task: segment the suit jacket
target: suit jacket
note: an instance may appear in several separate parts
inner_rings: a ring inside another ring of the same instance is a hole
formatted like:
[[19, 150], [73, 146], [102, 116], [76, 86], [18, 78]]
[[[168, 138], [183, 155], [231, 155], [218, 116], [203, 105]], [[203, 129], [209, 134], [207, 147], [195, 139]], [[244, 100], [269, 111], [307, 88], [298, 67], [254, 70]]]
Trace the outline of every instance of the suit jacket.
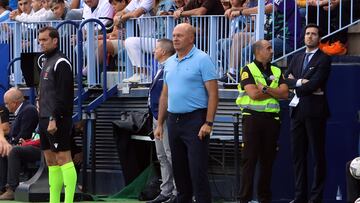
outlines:
[[[295, 89], [296, 94], [299, 98], [299, 104], [295, 107], [290, 107], [290, 117], [293, 118], [318, 117], [328, 117], [330, 113], [329, 112], [328, 103], [326, 97], [326, 86], [329, 76], [331, 68], [331, 57], [325, 54], [324, 54], [320, 49], [316, 51], [306, 67], [305, 71], [302, 71], [304, 58], [305, 58], [305, 52], [295, 55], [290, 63], [289, 67], [285, 74], [287, 84], [291, 89]], [[308, 79], [309, 82], [300, 86], [301, 87], [296, 87], [296, 81], [299, 79]], [[320, 88], [324, 94], [320, 95], [313, 94]], [[295, 79], [289, 79], [287, 78], [290, 73], [294, 76]]]
[[18, 144], [19, 139], [22, 138], [25, 140], [30, 139], [38, 124], [39, 119], [38, 114], [38, 112], [35, 106], [26, 101], [25, 101], [21, 107], [17, 115], [11, 125], [11, 129], [9, 135], [10, 142], [13, 144]]
[[163, 70], [156, 75], [149, 89], [149, 107], [152, 114], [155, 119], [158, 119], [158, 109], [160, 97], [163, 85]]

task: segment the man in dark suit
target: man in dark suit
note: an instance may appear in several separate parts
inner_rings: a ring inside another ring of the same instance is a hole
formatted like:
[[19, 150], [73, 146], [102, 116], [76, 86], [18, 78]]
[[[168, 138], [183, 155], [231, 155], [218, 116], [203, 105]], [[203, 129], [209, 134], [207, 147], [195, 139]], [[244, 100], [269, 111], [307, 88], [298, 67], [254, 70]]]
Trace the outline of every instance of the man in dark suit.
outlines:
[[[19, 144], [19, 140], [22, 139], [26, 140], [31, 138], [32, 134], [35, 130], [37, 126], [38, 122], [38, 112], [35, 106], [24, 100], [24, 95], [19, 89], [15, 88], [10, 88], [4, 95], [4, 101], [6, 106], [10, 113], [14, 114], [15, 118], [11, 125], [10, 131], [8, 137], [7, 135], [7, 140], [10, 144], [15, 145]], [[7, 156], [0, 156], [0, 194], [5, 191], [5, 186], [7, 182]]]
[[[164, 132], [163, 137], [156, 137], [155, 142], [157, 158], [159, 159], [162, 182], [160, 188], [161, 192], [156, 198], [146, 203], [157, 203], [168, 202], [170, 203], [175, 202], [176, 194], [177, 194], [174, 182], [172, 169], [171, 154], [167, 129], [166, 122], [164, 125]], [[149, 92], [149, 108], [153, 116], [153, 128], [155, 129], [157, 125], [158, 115], [158, 109], [160, 97], [163, 86], [163, 78], [164, 64], [168, 58], [174, 54], [175, 50], [173, 46], [172, 41], [168, 39], [160, 39], [156, 41], [156, 46], [154, 50], [154, 58], [159, 62], [159, 66], [158, 70], [150, 87]]]
[[[286, 74], [288, 86], [294, 90], [294, 95], [290, 103], [291, 131], [292, 154], [293, 158], [295, 173], [295, 196], [294, 203], [315, 202], [322, 202], [323, 192], [325, 183], [326, 171], [325, 146], [326, 122], [329, 112], [326, 96], [326, 85], [329, 77], [331, 66], [331, 58], [322, 52], [318, 47], [321, 36], [321, 29], [316, 25], [310, 24], [305, 27], [305, 35], [304, 40], [306, 47], [306, 51], [295, 55], [290, 64]], [[307, 154], [309, 146], [314, 162], [314, 173], [312, 186], [309, 198], [307, 194], [308, 189], [307, 172]]]

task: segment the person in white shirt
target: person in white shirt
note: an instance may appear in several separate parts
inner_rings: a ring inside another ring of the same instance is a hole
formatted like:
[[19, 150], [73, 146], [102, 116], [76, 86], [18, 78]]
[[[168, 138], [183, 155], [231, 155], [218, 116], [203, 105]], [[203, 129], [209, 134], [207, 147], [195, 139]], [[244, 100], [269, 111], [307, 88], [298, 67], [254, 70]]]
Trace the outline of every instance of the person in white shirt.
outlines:
[[[137, 18], [148, 17], [152, 15], [151, 13], [154, 6], [154, 0], [132, 0], [125, 9], [119, 17], [119, 21], [123, 23], [131, 18]], [[135, 68], [134, 72], [135, 74], [131, 77], [122, 81], [125, 82], [140, 82], [141, 78], [141, 75], [146, 75], [146, 68], [141, 68], [141, 64], [135, 63], [140, 60], [137, 60], [137, 52], [133, 53], [134, 49], [132, 41], [133, 37], [125, 39], [125, 46], [126, 50], [134, 68]], [[138, 20], [140, 31], [139, 35], [143, 37], [148, 36], [154, 33], [154, 29], [156, 26], [150, 19]], [[136, 72], [136, 67], [138, 69]], [[150, 50], [151, 53], [151, 47]]]
[[33, 12], [29, 14], [25, 14], [17, 15], [15, 18], [16, 21], [21, 22], [31, 22], [48, 21], [55, 20], [55, 17], [50, 9], [50, 6], [49, 1], [51, 0], [32, 0], [31, 6], [33, 11]]
[[108, 0], [85, 0], [85, 3], [83, 11], [83, 18], [84, 20], [92, 18], [99, 19], [105, 26], [111, 22], [114, 15], [114, 11], [112, 6], [111, 5]]
[[11, 12], [10, 15], [10, 19], [14, 21], [17, 16], [21, 16], [28, 15], [34, 12], [32, 9], [30, 0], [19, 0], [18, 3], [18, 9]]

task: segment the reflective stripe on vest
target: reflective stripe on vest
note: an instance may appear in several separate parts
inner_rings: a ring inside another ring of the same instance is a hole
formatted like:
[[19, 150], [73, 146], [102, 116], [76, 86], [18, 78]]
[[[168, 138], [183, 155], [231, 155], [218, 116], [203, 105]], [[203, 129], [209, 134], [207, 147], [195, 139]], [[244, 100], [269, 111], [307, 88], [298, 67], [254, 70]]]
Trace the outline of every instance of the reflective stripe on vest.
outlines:
[[[236, 100], [236, 104], [242, 109], [240, 110], [247, 109], [248, 109], [260, 112], [265, 112], [278, 113], [280, 110], [280, 106], [278, 100], [272, 97], [264, 100], [258, 101], [260, 100], [254, 100], [249, 97], [245, 91], [241, 88], [241, 84], [239, 84], [238, 87], [239, 94], [237, 99]], [[247, 65], [255, 81], [255, 82], [257, 86], [259, 82], [266, 85], [266, 81], [263, 75], [259, 69], [254, 62]], [[269, 87], [273, 88], [277, 88], [279, 85], [279, 80], [281, 76], [281, 71], [278, 67], [272, 66], [271, 65], [271, 70], [273, 74], [274, 78], [271, 83]]]

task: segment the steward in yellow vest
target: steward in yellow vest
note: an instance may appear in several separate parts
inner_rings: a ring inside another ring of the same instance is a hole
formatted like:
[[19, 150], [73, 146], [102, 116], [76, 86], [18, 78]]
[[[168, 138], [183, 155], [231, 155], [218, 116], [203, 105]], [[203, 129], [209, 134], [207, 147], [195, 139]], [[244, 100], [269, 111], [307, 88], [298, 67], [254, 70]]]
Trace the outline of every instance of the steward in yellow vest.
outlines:
[[242, 172], [240, 187], [240, 202], [248, 202], [252, 200], [255, 170], [257, 162], [259, 162], [260, 170], [259, 169], [258, 196], [258, 202], [271, 202], [271, 187], [272, 166], [275, 159], [277, 143], [280, 130], [280, 122], [279, 117], [280, 107], [278, 99], [287, 99], [288, 95], [288, 88], [285, 82], [281, 69], [270, 64], [273, 53], [271, 43], [265, 40], [261, 40], [254, 43], [253, 50], [255, 57], [254, 61], [241, 69], [241, 81], [238, 87], [239, 93], [236, 103], [240, 108], [242, 112], [242, 135], [244, 146], [242, 156], [242, 164], [241, 168]]

